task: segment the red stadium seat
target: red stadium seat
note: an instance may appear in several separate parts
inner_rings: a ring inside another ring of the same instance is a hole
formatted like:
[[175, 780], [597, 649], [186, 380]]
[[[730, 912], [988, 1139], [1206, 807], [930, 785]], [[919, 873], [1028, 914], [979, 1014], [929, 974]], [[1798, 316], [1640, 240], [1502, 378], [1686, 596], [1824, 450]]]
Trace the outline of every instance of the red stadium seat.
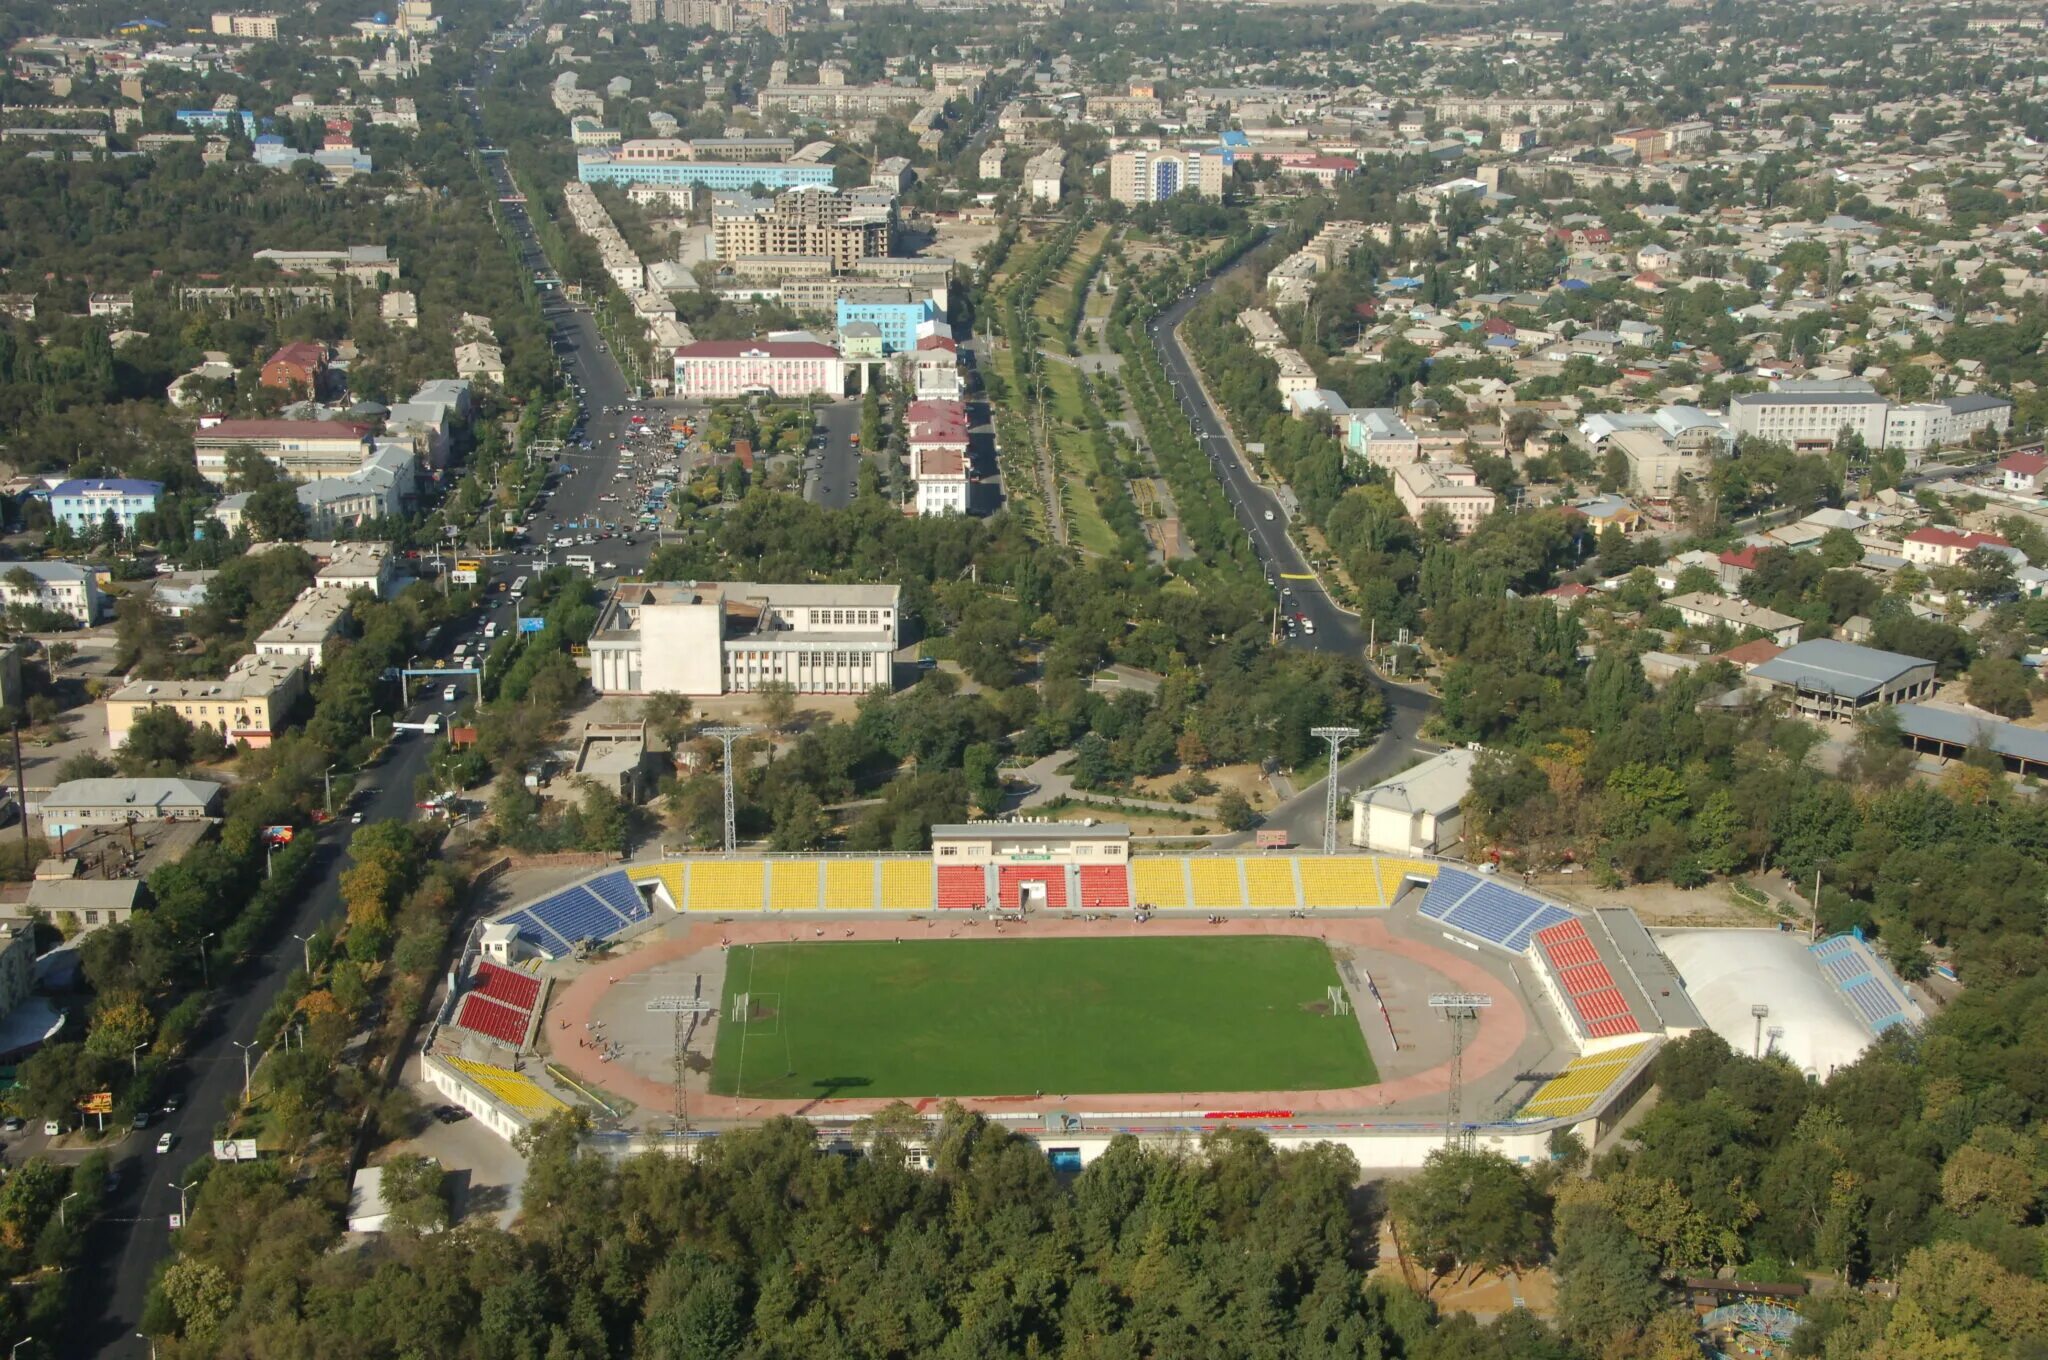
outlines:
[[1128, 868], [1121, 865], [1113, 866], [1098, 865], [1079, 867], [1079, 907], [1085, 910], [1104, 909], [1116, 910], [1130, 908], [1131, 902]]
[[985, 870], [979, 866], [939, 866], [938, 871], [937, 906], [942, 909], [964, 909], [979, 910], [987, 907], [987, 896]]

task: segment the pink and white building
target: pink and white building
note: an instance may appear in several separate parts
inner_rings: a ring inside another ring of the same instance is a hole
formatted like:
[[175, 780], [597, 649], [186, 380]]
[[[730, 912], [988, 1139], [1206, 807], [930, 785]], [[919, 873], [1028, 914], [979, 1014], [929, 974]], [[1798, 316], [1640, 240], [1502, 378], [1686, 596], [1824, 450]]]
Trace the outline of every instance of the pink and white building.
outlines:
[[1914, 530], [1904, 538], [1902, 554], [1907, 561], [1917, 566], [1947, 567], [1956, 565], [1978, 547], [2004, 551], [2010, 549], [2010, 543], [2000, 536], [1933, 526]]
[[964, 405], [956, 400], [913, 401], [906, 410], [907, 440], [916, 492], [916, 511], [921, 515], [968, 512], [968, 419]]
[[675, 350], [672, 395], [685, 400], [725, 400], [757, 395], [839, 397], [845, 392], [845, 363], [836, 347], [814, 340], [747, 339], [698, 341]]

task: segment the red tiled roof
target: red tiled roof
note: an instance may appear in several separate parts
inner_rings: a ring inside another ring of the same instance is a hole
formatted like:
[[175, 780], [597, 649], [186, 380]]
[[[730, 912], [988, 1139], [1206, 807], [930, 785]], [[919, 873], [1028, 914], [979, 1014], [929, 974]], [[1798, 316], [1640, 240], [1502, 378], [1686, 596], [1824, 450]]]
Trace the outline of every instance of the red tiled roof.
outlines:
[[1953, 530], [1935, 526], [1931, 526], [1916, 530], [1906, 536], [1906, 541], [1967, 548], [2009, 546], [2008, 541], [1999, 536], [1974, 532]]
[[831, 346], [819, 342], [746, 339], [742, 340], [706, 340], [679, 347], [675, 350], [676, 357], [705, 359], [732, 358], [754, 355], [777, 358], [836, 358], [839, 352]]
[[2048, 457], [2039, 454], [2019, 453], [2000, 461], [1996, 466], [2002, 470], [2010, 471], [2023, 476], [2034, 476], [2048, 468]]
[[275, 419], [221, 421], [197, 432], [202, 435], [230, 438], [266, 439], [271, 438], [364, 438], [372, 432], [372, 426], [352, 422], [330, 421], [306, 421]]
[[957, 344], [952, 338], [942, 336], [932, 335], [918, 339], [915, 348], [920, 351], [935, 350], [941, 349], [957, 353]]
[[1746, 670], [1775, 658], [1786, 649], [1765, 639], [1755, 639], [1730, 648], [1716, 655], [1717, 659], [1724, 660]]
[[964, 472], [965, 462], [962, 449], [940, 446], [933, 446], [916, 449], [918, 477], [958, 477]]
[[1754, 570], [1757, 566], [1759, 549], [1752, 546], [1737, 550], [1724, 551], [1719, 556], [1719, 560], [1722, 564], [1746, 570]]

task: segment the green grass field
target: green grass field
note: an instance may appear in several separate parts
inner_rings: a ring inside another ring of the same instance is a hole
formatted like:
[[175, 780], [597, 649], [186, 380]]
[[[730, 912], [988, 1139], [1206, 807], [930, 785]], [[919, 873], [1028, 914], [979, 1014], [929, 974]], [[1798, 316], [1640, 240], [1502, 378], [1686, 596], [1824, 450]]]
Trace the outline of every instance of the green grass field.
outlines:
[[[712, 1091], [758, 1098], [972, 1096], [1089, 1093], [1310, 1090], [1368, 1084], [1376, 1075], [1357, 1019], [1323, 1013], [1327, 988], [1339, 982], [1334, 962], [1322, 942], [1293, 938], [1212, 939], [1164, 936], [1155, 939], [930, 941], [756, 945], [731, 950], [713, 1063]], [[748, 1019], [732, 1019], [733, 1000], [740, 991], [752, 995]]]

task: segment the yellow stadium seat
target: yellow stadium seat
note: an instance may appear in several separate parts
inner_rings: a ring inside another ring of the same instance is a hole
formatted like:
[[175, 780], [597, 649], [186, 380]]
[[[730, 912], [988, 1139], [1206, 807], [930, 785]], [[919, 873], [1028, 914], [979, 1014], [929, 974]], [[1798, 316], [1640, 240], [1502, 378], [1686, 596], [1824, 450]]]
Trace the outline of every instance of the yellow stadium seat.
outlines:
[[881, 871], [881, 909], [893, 911], [929, 911], [934, 909], [935, 893], [934, 871], [930, 860], [905, 858], [883, 860]]
[[526, 1075], [498, 1066], [449, 1057], [449, 1065], [501, 1103], [522, 1114], [539, 1117], [570, 1109], [568, 1105], [542, 1088]]
[[1185, 859], [1165, 857], [1138, 857], [1131, 861], [1135, 903], [1162, 909], [1185, 909], [1189, 902]]
[[824, 862], [824, 908], [831, 910], [875, 910], [875, 860], [866, 858], [856, 859], [833, 858]]
[[700, 860], [690, 866], [688, 910], [695, 912], [744, 912], [761, 910], [763, 904], [764, 866], [760, 861]]
[[1293, 859], [1289, 857], [1248, 857], [1242, 861], [1248, 905], [1253, 908], [1270, 909], [1293, 909], [1298, 905]]
[[1629, 1046], [1574, 1059], [1555, 1077], [1544, 1084], [1518, 1113], [1524, 1119], [1570, 1118], [1580, 1115], [1591, 1109], [1652, 1041], [1644, 1041]]
[[1384, 903], [1390, 905], [1398, 898], [1404, 886], [1405, 879], [1412, 876], [1423, 877], [1434, 881], [1437, 867], [1433, 862], [1406, 858], [1382, 856], [1377, 858], [1377, 879]]
[[627, 867], [628, 879], [635, 883], [658, 882], [668, 895], [673, 908], [679, 911], [684, 909], [686, 904], [685, 877], [686, 864], [678, 861], [668, 861], [655, 864]]
[[1308, 907], [1346, 909], [1377, 908], [1385, 905], [1372, 858], [1359, 856], [1312, 856], [1299, 858], [1298, 865], [1302, 883], [1304, 905]]
[[1237, 910], [1243, 906], [1243, 888], [1239, 872], [1239, 860], [1235, 858], [1192, 857], [1188, 860], [1193, 893], [1193, 907], [1203, 910]]
[[818, 909], [819, 899], [820, 865], [815, 861], [776, 861], [771, 865], [769, 908], [775, 911], [813, 911]]

